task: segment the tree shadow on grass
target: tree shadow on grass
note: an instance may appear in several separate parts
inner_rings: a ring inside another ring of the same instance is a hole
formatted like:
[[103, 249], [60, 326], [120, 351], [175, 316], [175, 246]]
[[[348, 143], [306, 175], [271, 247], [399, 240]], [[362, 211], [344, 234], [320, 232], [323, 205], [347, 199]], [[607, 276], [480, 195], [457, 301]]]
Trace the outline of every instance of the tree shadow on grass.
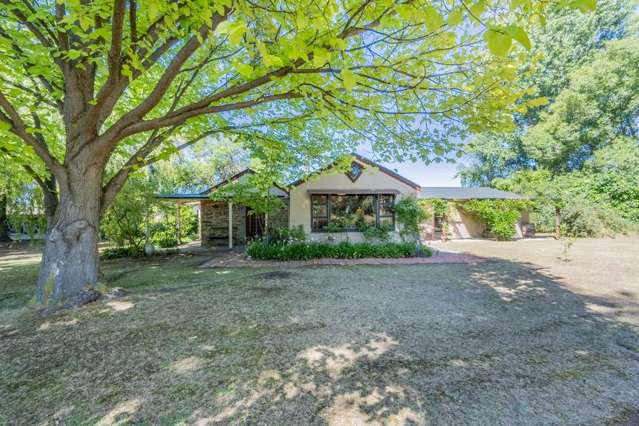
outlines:
[[[639, 411], [638, 330], [591, 309], [589, 305], [607, 302], [578, 296], [533, 265], [504, 261], [487, 261], [472, 265], [362, 266], [299, 269], [292, 275], [251, 276], [216, 286], [193, 286], [174, 293], [157, 293], [153, 300], [132, 297], [136, 306], [104, 318], [78, 315], [78, 322], [67, 328], [55, 327], [14, 338], [13, 356], [22, 356], [20, 372], [40, 384], [44, 377], [56, 377], [56, 393], [44, 387], [23, 392], [28, 383], [11, 383], [6, 393], [13, 404], [10, 413], [17, 414], [47, 401], [50, 407], [30, 414], [29, 420], [43, 420], [59, 411], [61, 421], [76, 419], [107, 424], [125, 420], [135, 423], [238, 424], [606, 424], [625, 424]], [[35, 352], [34, 345], [50, 350]]]

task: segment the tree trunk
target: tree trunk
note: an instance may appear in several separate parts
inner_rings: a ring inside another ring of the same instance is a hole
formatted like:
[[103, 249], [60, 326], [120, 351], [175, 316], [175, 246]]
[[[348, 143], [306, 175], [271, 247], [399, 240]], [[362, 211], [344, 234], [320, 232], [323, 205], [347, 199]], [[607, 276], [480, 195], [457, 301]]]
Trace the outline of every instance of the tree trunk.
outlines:
[[0, 195], [0, 242], [6, 242], [10, 240], [9, 236], [9, 232], [7, 220], [7, 199], [6, 195]]
[[59, 200], [53, 221], [47, 233], [36, 293], [37, 300], [48, 309], [59, 305], [70, 306], [83, 304], [96, 299], [100, 294], [95, 290], [99, 279], [99, 260], [98, 251], [101, 187], [103, 166], [95, 163], [88, 154], [67, 166], [65, 179], [60, 181]]
[[561, 236], [561, 211], [560, 207], [555, 207], [555, 236], [558, 240]]

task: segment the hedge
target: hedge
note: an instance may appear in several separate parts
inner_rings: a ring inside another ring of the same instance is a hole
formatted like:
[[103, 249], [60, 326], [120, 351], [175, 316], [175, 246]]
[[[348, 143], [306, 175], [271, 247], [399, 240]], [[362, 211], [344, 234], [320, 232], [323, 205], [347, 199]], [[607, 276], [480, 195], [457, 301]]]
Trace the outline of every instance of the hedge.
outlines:
[[363, 258], [401, 258], [418, 256], [431, 256], [431, 252], [427, 247], [422, 246], [419, 254], [415, 243], [385, 243], [381, 244], [344, 242], [337, 244], [319, 243], [319, 242], [284, 244], [270, 244], [261, 241], [257, 241], [250, 244], [247, 249], [247, 253], [251, 258], [261, 260], [306, 260], [322, 258], [354, 259]]

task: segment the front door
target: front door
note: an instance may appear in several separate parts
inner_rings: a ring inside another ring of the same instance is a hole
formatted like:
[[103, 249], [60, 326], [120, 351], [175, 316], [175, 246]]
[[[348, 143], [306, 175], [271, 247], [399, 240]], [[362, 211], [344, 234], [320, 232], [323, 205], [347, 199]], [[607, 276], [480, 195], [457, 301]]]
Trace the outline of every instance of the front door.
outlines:
[[257, 213], [249, 208], [247, 206], [246, 211], [246, 236], [247, 240], [252, 240], [261, 237], [264, 233], [264, 229], [265, 219], [264, 214]]

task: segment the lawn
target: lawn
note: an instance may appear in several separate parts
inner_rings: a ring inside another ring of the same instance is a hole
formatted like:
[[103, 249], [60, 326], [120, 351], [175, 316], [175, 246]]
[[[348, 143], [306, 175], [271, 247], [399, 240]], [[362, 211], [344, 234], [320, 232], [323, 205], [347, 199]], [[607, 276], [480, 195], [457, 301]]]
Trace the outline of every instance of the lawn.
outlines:
[[625, 424], [637, 420], [639, 412], [639, 337], [637, 326], [591, 309], [592, 298], [569, 288], [561, 279], [524, 260], [494, 259], [475, 264], [321, 266], [290, 269], [258, 268], [197, 268], [210, 257], [199, 255], [104, 262], [104, 275], [109, 284], [126, 288], [129, 295], [41, 319], [28, 307], [39, 258], [30, 252], [6, 254], [0, 255], [0, 424], [112, 424], [116, 423], [171, 424], [493, 424]]

